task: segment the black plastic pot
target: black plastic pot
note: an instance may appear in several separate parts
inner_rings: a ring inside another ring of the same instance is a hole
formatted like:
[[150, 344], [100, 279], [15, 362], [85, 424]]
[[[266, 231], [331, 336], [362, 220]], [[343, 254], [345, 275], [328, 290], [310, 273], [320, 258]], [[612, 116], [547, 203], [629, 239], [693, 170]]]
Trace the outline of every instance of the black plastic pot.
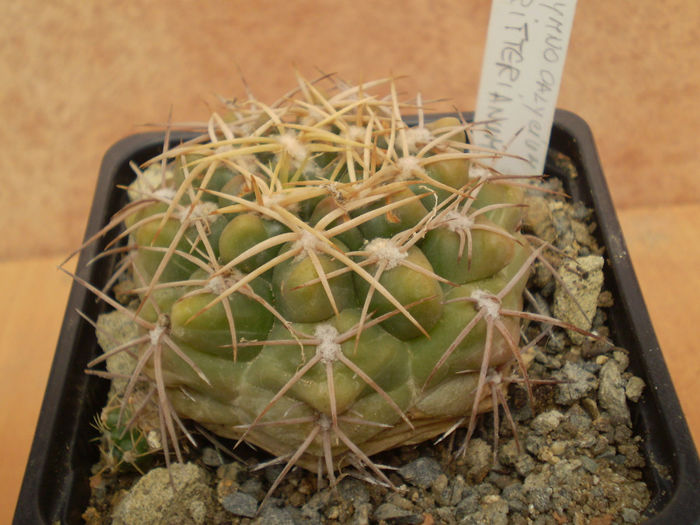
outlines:
[[[631, 369], [649, 385], [640, 402], [631, 407], [635, 433], [643, 437], [643, 448], [647, 461], [645, 476], [653, 496], [649, 509], [650, 523], [677, 524], [700, 523], [700, 463], [648, 316], [611, 201], [590, 130], [584, 121], [572, 113], [557, 110], [550, 143], [550, 153], [561, 153], [570, 158], [579, 174], [573, 179], [549, 162], [545, 172], [562, 177], [570, 195], [596, 211], [598, 241], [606, 247], [608, 263], [605, 268], [605, 286], [616, 298], [609, 315], [613, 341], [630, 351]], [[93, 319], [105, 308], [84, 287], [73, 284], [14, 519], [15, 524], [81, 523], [81, 514], [87, 505], [90, 493], [88, 483], [91, 466], [99, 459], [94, 440], [98, 434], [91, 424], [105, 402], [108, 386], [107, 381], [84, 373], [87, 363], [99, 353], [93, 328], [76, 313], [78, 309]], [[129, 137], [115, 144], [104, 156], [86, 234], [86, 239], [99, 230], [125, 202], [124, 192], [114, 190], [116, 185], [129, 183], [133, 177], [129, 162], [141, 163], [162, 152], [163, 133], [145, 133]], [[109, 239], [89, 245], [79, 258], [79, 275], [99, 288], [106, 283], [115, 261], [107, 257], [86, 268], [85, 264], [101, 251]], [[172, 144], [180, 142], [185, 134], [172, 134]]]

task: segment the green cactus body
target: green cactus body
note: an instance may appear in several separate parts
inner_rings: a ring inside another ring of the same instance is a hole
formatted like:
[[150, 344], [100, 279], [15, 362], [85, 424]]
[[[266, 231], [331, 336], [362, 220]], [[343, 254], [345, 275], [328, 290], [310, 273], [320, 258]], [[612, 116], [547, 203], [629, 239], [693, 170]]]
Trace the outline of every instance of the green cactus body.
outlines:
[[137, 404], [133, 397], [126, 400], [120, 396], [113, 396], [103, 409], [97, 422], [97, 427], [100, 432], [100, 449], [105, 469], [112, 472], [120, 472], [133, 471], [144, 472], [154, 463], [159, 447], [150, 442], [148, 435], [150, 431], [147, 424], [142, 425], [136, 424], [132, 419]]
[[[454, 117], [410, 128], [403, 123], [397, 98], [369, 94], [380, 82], [320, 94], [314, 84], [301, 80], [299, 94], [269, 108], [252, 100], [229, 108], [227, 120], [212, 118], [208, 138], [174, 147], [165, 153], [174, 176], [162, 177], [154, 191], [130, 191], [132, 209], [125, 222], [131, 248], [125, 262], [136, 300], [122, 310], [139, 324], [141, 371], [157, 386], [167, 426], [162, 432], [174, 438], [174, 418], [191, 419], [220, 435], [249, 442], [311, 470], [322, 464], [330, 477], [349, 454], [368, 464], [368, 456], [381, 450], [434, 437], [483, 409], [489, 390], [483, 379], [486, 370], [511, 368], [518, 361], [519, 317], [501, 312], [519, 311], [533, 251], [518, 231], [523, 190], [504, 179], [469, 175], [474, 156], [465, 142], [465, 126]], [[160, 169], [160, 156], [148, 171]]]

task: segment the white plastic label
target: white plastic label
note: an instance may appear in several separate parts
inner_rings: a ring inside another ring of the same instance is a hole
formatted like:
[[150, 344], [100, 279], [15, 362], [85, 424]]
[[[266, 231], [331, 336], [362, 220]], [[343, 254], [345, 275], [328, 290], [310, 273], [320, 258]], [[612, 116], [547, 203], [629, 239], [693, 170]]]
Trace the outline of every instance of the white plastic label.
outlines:
[[482, 125], [476, 127], [487, 129], [489, 133], [474, 131], [472, 139], [477, 145], [488, 147], [523, 158], [502, 157], [493, 161], [493, 167], [507, 175], [541, 175], [543, 171], [560, 84], [576, 6], [576, 0], [493, 0], [474, 120]]

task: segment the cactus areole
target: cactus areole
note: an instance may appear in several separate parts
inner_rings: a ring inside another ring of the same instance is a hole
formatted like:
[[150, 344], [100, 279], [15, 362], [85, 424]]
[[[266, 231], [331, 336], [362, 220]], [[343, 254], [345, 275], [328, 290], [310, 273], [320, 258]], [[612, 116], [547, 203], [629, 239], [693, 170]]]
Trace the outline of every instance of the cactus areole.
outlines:
[[[473, 125], [452, 117], [426, 122], [420, 97], [401, 101], [391, 78], [351, 87], [327, 77], [320, 83], [300, 79], [298, 88], [270, 106], [251, 98], [226, 104], [226, 110], [212, 116], [199, 138], [172, 147], [143, 165], [133, 167], [137, 178], [127, 189], [130, 201], [104, 229], [120, 232], [107, 249], [120, 257], [109, 291], [92, 290], [135, 327], [133, 339], [105, 351], [91, 366], [124, 352], [132, 356], [134, 365], [119, 396], [125, 404], [138, 393], [158, 405], [160, 446], [180, 458], [179, 438], [187, 432], [184, 421], [192, 420], [206, 431], [265, 449], [286, 464], [282, 476], [295, 464], [335, 479], [335, 472], [345, 465], [358, 465], [389, 481], [370, 457], [381, 450], [434, 438], [466, 425], [472, 432], [476, 413], [492, 409], [498, 385], [487, 378], [504, 372], [526, 374], [519, 333], [523, 293], [532, 263], [540, 253], [520, 231], [524, 180], [500, 175], [486, 167], [497, 152], [471, 146], [467, 140]], [[418, 115], [418, 125], [407, 126], [401, 115]], [[134, 415], [129, 424], [138, 425], [138, 406], [122, 412]]]

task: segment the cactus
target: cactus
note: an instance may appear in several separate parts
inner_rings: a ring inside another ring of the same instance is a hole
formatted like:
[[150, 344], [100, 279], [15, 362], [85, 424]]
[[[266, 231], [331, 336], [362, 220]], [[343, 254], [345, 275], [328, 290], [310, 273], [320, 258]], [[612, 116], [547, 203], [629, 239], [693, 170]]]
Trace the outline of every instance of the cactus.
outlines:
[[[160, 445], [154, 441], [157, 435], [156, 429], [143, 424], [145, 418], [139, 419], [136, 413], [138, 408], [143, 409], [150, 399], [141, 400], [141, 407], [134, 406], [136, 399], [125, 400], [120, 396], [113, 396], [96, 419], [95, 425], [99, 433], [99, 447], [103, 466], [102, 470], [111, 473], [136, 471], [142, 474], [153, 464], [156, 453], [160, 452]], [[142, 425], [134, 425], [138, 420]]]
[[[369, 457], [383, 450], [436, 437], [464, 424], [472, 433], [476, 416], [504, 398], [494, 377], [516, 368], [529, 388], [519, 335], [520, 319], [548, 320], [522, 311], [522, 296], [532, 263], [542, 252], [519, 232], [524, 184], [486, 169], [485, 159], [498, 154], [468, 145], [469, 124], [453, 116], [425, 122], [421, 98], [401, 103], [392, 79], [351, 87], [333, 79], [326, 89], [300, 78], [298, 88], [270, 106], [255, 99], [226, 103], [226, 111], [212, 116], [202, 136], [169, 149], [136, 170], [137, 178], [128, 188], [129, 202], [101, 233], [123, 225], [106, 253], [124, 253], [113, 280], [123, 301], [80, 281], [138, 326], [137, 338], [108, 350], [94, 365], [121, 351], [138, 356], [124, 399], [144, 380], [152, 384], [159, 403], [163, 449], [168, 459], [171, 445], [179, 460], [178, 435], [187, 432], [184, 420], [192, 420], [218, 435], [253, 444], [284, 460], [286, 465], [271, 492], [293, 465], [325, 473], [334, 482], [337, 469], [346, 463], [361, 464], [390, 485], [390, 481]], [[402, 119], [402, 112], [419, 115], [417, 124], [409, 128]], [[389, 95], [372, 94], [388, 85]]]

